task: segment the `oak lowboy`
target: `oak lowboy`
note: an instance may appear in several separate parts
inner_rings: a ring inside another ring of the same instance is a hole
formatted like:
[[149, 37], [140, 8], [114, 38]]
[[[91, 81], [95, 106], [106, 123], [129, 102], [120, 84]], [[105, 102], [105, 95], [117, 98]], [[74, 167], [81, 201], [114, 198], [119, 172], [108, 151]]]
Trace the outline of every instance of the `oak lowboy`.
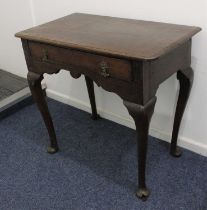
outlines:
[[191, 62], [191, 37], [201, 30], [195, 27], [153, 22], [147, 21], [134, 20], [76, 13], [48, 23], [17, 33], [16, 36], [21, 38], [28, 68], [28, 80], [31, 91], [41, 113], [49, 133], [51, 144], [47, 152], [54, 153], [58, 151], [58, 145], [52, 121], [41, 87], [41, 83], [44, 73], [52, 74], [58, 73], [61, 68], [69, 71], [73, 78], [78, 78], [83, 74], [85, 78], [91, 105], [93, 119], [98, 119], [94, 92], [93, 81], [106, 90], [118, 94], [122, 99], [129, 113], [133, 118], [135, 122], [137, 134], [138, 156], [138, 186], [137, 196], [145, 201], [149, 194], [149, 190], [146, 185], [145, 180], [145, 171], [147, 151], [147, 145], [149, 125], [154, 109], [156, 101], [156, 92], [160, 84], [174, 73], [176, 73], [180, 84], [180, 89], [175, 116], [170, 151], [173, 156], [179, 157], [181, 152], [177, 145], [178, 132], [193, 81], [193, 71], [190, 66]]

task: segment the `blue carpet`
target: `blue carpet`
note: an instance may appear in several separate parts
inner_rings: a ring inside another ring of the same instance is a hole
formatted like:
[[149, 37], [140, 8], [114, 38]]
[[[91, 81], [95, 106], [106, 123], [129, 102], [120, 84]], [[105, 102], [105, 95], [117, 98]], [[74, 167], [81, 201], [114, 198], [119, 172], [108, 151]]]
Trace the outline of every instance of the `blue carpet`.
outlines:
[[40, 115], [35, 105], [30, 105], [0, 121], [0, 210], [105, 210], [133, 210], [137, 209], [152, 210], [160, 209], [165, 210], [207, 210], [207, 158], [198, 155], [186, 150], [183, 151], [183, 156], [177, 159], [170, 156], [168, 150], [169, 144], [151, 137], [149, 141], [149, 147], [147, 171], [147, 183], [151, 191], [151, 195], [147, 201], [143, 202], [136, 198], [134, 194], [136, 190], [137, 180], [136, 135], [134, 130], [103, 119], [94, 122], [87, 113], [52, 100], [48, 100], [49, 105], [53, 118], [61, 151], [53, 155], [46, 154], [46, 146], [48, 142], [48, 135]]

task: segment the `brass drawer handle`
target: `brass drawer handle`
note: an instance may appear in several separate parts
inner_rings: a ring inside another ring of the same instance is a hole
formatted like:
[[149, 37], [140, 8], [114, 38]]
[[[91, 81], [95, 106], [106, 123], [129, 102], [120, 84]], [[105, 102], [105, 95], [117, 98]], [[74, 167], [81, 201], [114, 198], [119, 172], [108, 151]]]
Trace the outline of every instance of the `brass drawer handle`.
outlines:
[[108, 71], [109, 67], [107, 63], [104, 61], [103, 60], [100, 64], [101, 72], [100, 73], [103, 77], [108, 78], [106, 77], [110, 77], [110, 75]]
[[42, 62], [45, 62], [50, 64], [54, 64], [55, 66], [55, 64], [60, 65], [62, 65], [68, 69], [70, 68], [67, 63], [60, 62], [53, 60], [49, 58], [48, 51], [45, 49], [41, 50], [43, 51], [43, 55], [41, 59]]
[[43, 54], [42, 61], [44, 62], [48, 62], [49, 60], [48, 58], [48, 54], [47, 50], [43, 49]]

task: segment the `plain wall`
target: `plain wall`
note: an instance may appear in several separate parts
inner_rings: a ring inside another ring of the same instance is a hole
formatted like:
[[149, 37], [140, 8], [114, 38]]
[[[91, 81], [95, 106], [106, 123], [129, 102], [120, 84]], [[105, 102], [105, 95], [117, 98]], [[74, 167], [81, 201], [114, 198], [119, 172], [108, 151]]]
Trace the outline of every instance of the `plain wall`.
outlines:
[[[20, 29], [47, 22], [60, 17], [76, 12], [81, 12], [137, 19], [150, 20], [173, 23], [200, 26], [204, 30], [193, 38], [192, 57], [192, 66], [195, 71], [195, 76], [194, 83], [188, 105], [183, 119], [179, 137], [179, 144], [185, 147], [207, 156], [207, 110], [206, 106], [207, 100], [207, 40], [207, 5], [206, 0], [195, 1], [191, 0], [176, 0], [172, 1], [160, 0], [155, 1], [143, 0], [126, 0], [128, 1], [108, 0], [103, 1], [97, 0], [52, 0], [54, 1], [46, 0], [34, 0], [29, 2], [21, 0], [17, 2], [12, 2], [13, 6], [15, 4], [19, 5], [19, 11], [14, 9], [12, 17], [6, 12], [8, 10], [3, 11], [4, 18], [0, 22], [3, 25], [7, 25], [0, 40], [4, 53], [0, 52], [0, 66], [19, 75], [25, 75], [25, 65], [18, 41], [13, 38], [12, 34]], [[171, 135], [173, 119], [178, 88], [178, 84], [175, 75], [162, 84], [157, 93], [158, 98], [154, 114], [151, 125], [151, 134], [165, 140], [169, 141]], [[88, 110], [89, 102], [86, 88], [83, 77], [77, 80], [71, 79], [69, 72], [61, 71], [58, 75], [46, 76], [46, 82], [48, 89], [48, 95], [59, 100], [79, 107]], [[116, 94], [105, 92], [103, 89], [96, 86], [95, 88], [97, 103], [102, 114], [105, 117], [130, 127], [134, 127], [132, 120], [123, 104], [121, 99]], [[11, 0], [3, 4], [7, 6]]]
[[0, 0], [0, 56], [0, 68], [10, 72], [21, 76], [26, 77], [27, 70], [25, 61], [20, 40], [14, 37], [15, 33], [24, 29], [30, 27], [34, 24], [33, 21], [31, 11], [31, 2], [28, 0], [20, 0], [16, 1], [10, 0], [4, 1]]

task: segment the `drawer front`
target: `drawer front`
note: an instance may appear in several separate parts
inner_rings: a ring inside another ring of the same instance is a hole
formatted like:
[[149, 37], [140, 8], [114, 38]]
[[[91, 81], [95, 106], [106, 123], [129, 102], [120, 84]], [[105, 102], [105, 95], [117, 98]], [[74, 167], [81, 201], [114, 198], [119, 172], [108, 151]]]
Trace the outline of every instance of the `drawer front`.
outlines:
[[106, 78], [111, 77], [127, 81], [132, 81], [131, 64], [129, 61], [120, 59], [107, 57], [79, 51], [77, 50], [68, 49], [35, 42], [30, 42], [29, 47], [32, 58], [39, 61], [49, 63], [60, 64], [58, 65], [68, 66], [70, 71], [70, 67], [74, 69], [79, 67], [87, 69], [87, 71], [92, 71]]

